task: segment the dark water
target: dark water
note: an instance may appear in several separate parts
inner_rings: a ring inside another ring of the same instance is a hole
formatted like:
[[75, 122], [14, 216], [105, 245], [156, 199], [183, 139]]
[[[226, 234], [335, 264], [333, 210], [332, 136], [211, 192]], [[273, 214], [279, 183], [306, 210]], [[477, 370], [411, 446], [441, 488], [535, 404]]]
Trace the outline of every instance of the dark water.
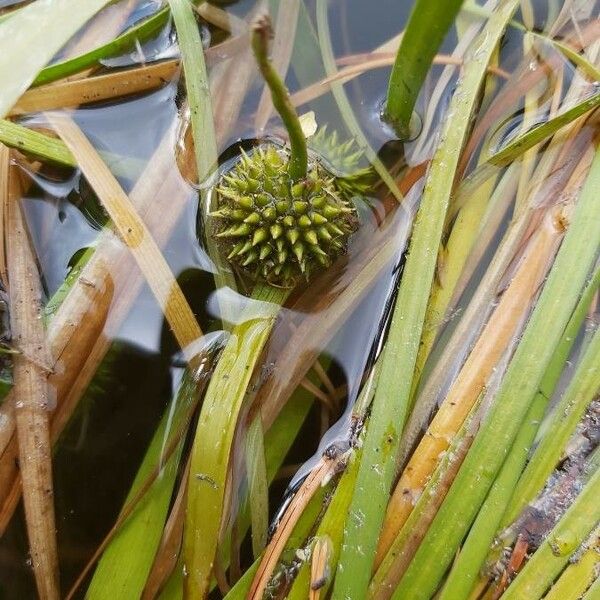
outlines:
[[[98, 372], [58, 442], [54, 459], [54, 480], [62, 587], [67, 590], [117, 517], [151, 437], [170, 400], [181, 373], [181, 361], [175, 341], [164, 322], [162, 311], [147, 286], [142, 285], [123, 321], [105, 331], [113, 343]], [[359, 394], [363, 377], [381, 341], [418, 190], [409, 195], [405, 210], [398, 210], [380, 185], [362, 210], [362, 232], [352, 241], [345, 265], [326, 282], [332, 290], [349, 284], [346, 278], [364, 251], [366, 240], [374, 246], [389, 238], [390, 220], [398, 232], [389, 263], [374, 278], [368, 292], [349, 305], [331, 334], [317, 337], [316, 347], [299, 348], [294, 357], [299, 362], [303, 352], [313, 352], [328, 364], [332, 383], [346, 391], [336, 414], [330, 416], [331, 429], [322, 439], [319, 408], [313, 408], [285, 464], [304, 464], [320, 448], [348, 436], [348, 411]], [[79, 250], [94, 245], [106, 217], [80, 172], [45, 168], [40, 173], [28, 172], [27, 213], [48, 299], [58, 290]], [[181, 113], [181, 82], [174, 81], [158, 91], [116, 102], [77, 109], [73, 116], [97, 149], [132, 158], [143, 168]], [[183, 185], [188, 187], [188, 198], [162, 251], [205, 333], [222, 329], [212, 272], [215, 268], [197, 234], [198, 193], [181, 175]], [[334, 52], [337, 57], [369, 52], [401, 31], [412, 3], [393, 0], [330, 0], [329, 16]], [[391, 167], [399, 149], [405, 160], [418, 162], [430, 154], [427, 137], [436, 138], [437, 116], [427, 123], [426, 135], [401, 148], [389, 128], [380, 121], [380, 111], [389, 73], [389, 67], [369, 71], [345, 86], [354, 113], [369, 143]], [[15, 600], [35, 597], [21, 506], [0, 545], [0, 597]], [[254, 138], [254, 113], [262, 87], [256, 79], [247, 92], [238, 117], [220, 146], [223, 158], [230, 157], [237, 140]], [[318, 284], [314, 293], [296, 294], [293, 307], [283, 313], [271, 351], [276, 356], [286, 323], [319, 318]], [[315, 110], [317, 123], [342, 132], [347, 128], [331, 95], [325, 95], [300, 110]], [[501, 66], [509, 72], [518, 65], [522, 33], [510, 28], [503, 46]], [[168, 56], [176, 51], [172, 29], [168, 26], [154, 40], [144, 44], [146, 56]], [[520, 120], [519, 111], [509, 107], [505, 122], [498, 122], [498, 139], [503, 139]], [[240, 18], [256, 5], [253, 0], [216, 3]], [[275, 514], [293, 474], [272, 487], [271, 514]], [[421, 111], [445, 67], [434, 66], [418, 106]], [[306, 85], [305, 73], [292, 67], [286, 80], [293, 93]], [[159, 4], [141, 0], [129, 23], [150, 14]], [[136, 61], [136, 55], [131, 53], [105, 62], [108, 70]], [[453, 89], [454, 73], [439, 100], [440, 111], [446, 106]], [[287, 372], [275, 371], [273, 387], [285, 389]], [[543, 30], [548, 11], [536, 10], [534, 27]], [[118, 177], [126, 192], [132, 192], [136, 175]], [[456, 43], [456, 33], [451, 31], [441, 52], [450, 54]], [[203, 24], [206, 39], [222, 37], [213, 27]], [[278, 121], [272, 118], [266, 133], [277, 133]], [[30, 115], [25, 122], [44, 122], [41, 115]], [[309, 18], [313, 15], [313, 2], [304, 2]], [[171, 210], [169, 197], [163, 199], [165, 212]], [[297, 472], [294, 482], [306, 471], [306, 466]], [[4, 1], [0, 8], [15, 4]]]

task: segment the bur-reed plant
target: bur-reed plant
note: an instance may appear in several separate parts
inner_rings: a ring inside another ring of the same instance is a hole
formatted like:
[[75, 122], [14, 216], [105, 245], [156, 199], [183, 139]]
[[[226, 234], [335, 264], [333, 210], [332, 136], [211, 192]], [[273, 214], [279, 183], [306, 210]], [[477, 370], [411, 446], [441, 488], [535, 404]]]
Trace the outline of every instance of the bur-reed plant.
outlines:
[[[272, 144], [257, 149], [249, 156], [243, 155], [230, 172], [224, 174], [215, 191], [217, 198], [216, 209], [209, 212], [209, 235], [215, 235], [217, 244], [230, 262], [255, 281], [251, 297], [253, 301], [234, 328], [213, 375], [203, 403], [193, 446], [188, 491], [188, 504], [184, 537], [185, 589], [189, 597], [203, 597], [209, 586], [223, 520], [227, 509], [227, 480], [237, 422], [252, 397], [248, 387], [281, 306], [296, 283], [321, 268], [329, 266], [335, 257], [345, 250], [347, 239], [357, 226], [356, 210], [335, 180], [315, 158], [309, 159], [306, 141], [297, 115], [290, 102], [288, 92], [268, 57], [268, 44], [271, 33], [269, 18], [263, 16], [255, 23], [252, 33], [252, 46], [260, 71], [271, 91], [273, 103], [287, 130], [290, 141], [290, 152]], [[225, 399], [227, 410], [222, 409]]]
[[[471, 583], [488, 549], [504, 507], [524, 504], [509, 500], [550, 395], [598, 281], [597, 274], [580, 297], [598, 245], [596, 210], [588, 188], [598, 185], [597, 158], [581, 199], [574, 189], [575, 216], [557, 211], [557, 223], [567, 230], [566, 239], [522, 341], [511, 339], [518, 347], [496, 400], [503, 410], [477, 397], [469, 420], [454, 438], [392, 547], [404, 557], [393, 580], [385, 569], [370, 577], [379, 528], [396, 468], [397, 441], [421, 372], [417, 353], [435, 273], [443, 287], [445, 232], [473, 188], [456, 185], [473, 153], [463, 151], [485, 77], [515, 3], [505, 1], [484, 13], [490, 21], [473, 49], [485, 65], [463, 65], [460, 82], [448, 111], [435, 157], [431, 163], [389, 338], [370, 380], [377, 391], [370, 416], [371, 393], [362, 394], [351, 421], [363, 429], [344, 474], [313, 495], [292, 530], [286, 530], [283, 554], [271, 585], [260, 583], [270, 591], [295, 570], [286, 569], [291, 562], [300, 569], [287, 597], [323, 598], [327, 592], [387, 597], [403, 574], [396, 596], [429, 597], [436, 593], [455, 549], [462, 547], [441, 595], [458, 598]], [[202, 205], [207, 224], [208, 249], [218, 268], [217, 278], [234, 287], [237, 279], [253, 288], [252, 301], [232, 331], [220, 362], [216, 363], [217, 350], [202, 353], [208, 365], [203, 378], [217, 364], [201, 414], [192, 459], [196, 461], [175, 492], [177, 474], [185, 473], [181, 460], [185, 434], [202, 391], [190, 369], [172, 404], [178, 427], [161, 422], [119, 519], [101, 549], [106, 548], [88, 594], [100, 597], [152, 595], [161, 587], [143, 589], [156, 573], [154, 560], [166, 562], [163, 544], [173, 520], [182, 523], [181, 500], [188, 482], [193, 496], [184, 553], [162, 593], [163, 600], [204, 595], [217, 583], [225, 590], [224, 571], [232, 558], [231, 577], [235, 580], [239, 567], [230, 537], [251, 531], [255, 559], [265, 545], [269, 486], [309, 407], [308, 401], [297, 414], [284, 412], [266, 432], [285, 398], [269, 399], [269, 417], [263, 425], [253, 386], [271, 329], [294, 283], [334, 260], [320, 253], [341, 253], [356, 218], [341, 179], [334, 177], [319, 189], [310, 178], [312, 157], [289, 105], [278, 104], [291, 135], [291, 151], [278, 143], [252, 151], [207, 195], [205, 180], [216, 164], [216, 146], [206, 71], [196, 23], [188, 3], [174, 0], [165, 8], [106, 45], [41, 73], [47, 81], [92, 66], [156, 31], [168, 16], [173, 14], [182, 52]], [[499, 229], [502, 211], [517, 186], [517, 224], [495, 275], [488, 280], [489, 290], [502, 288], [510, 262], [531, 257], [519, 247], [535, 225], [536, 207], [527, 204], [528, 173], [539, 162], [535, 184], [553, 174], [555, 156], [579, 145], [560, 147], [559, 138], [568, 143], [597, 104], [596, 94], [569, 99], [566, 110], [514, 138], [488, 158], [489, 135], [472, 181], [492, 175], [479, 189], [468, 229], [469, 239], [453, 266], [452, 285], [460, 292], [467, 288], [468, 275]], [[541, 438], [548, 459], [541, 469], [537, 450], [521, 479], [538, 490], [544, 485], [595, 386], [595, 334], [562, 401], [586, 396], [568, 419], [550, 419], [550, 437]], [[60, 142], [9, 122], [5, 140], [38, 158], [72, 168], [79, 162]], [[542, 597], [566, 562], [548, 559], [548, 547], [542, 546], [514, 583], [516, 593]], [[559, 542], [576, 533], [561, 549], [570, 554], [590, 530], [583, 512], [568, 513], [557, 527]], [[232, 487], [238, 485], [231, 468], [241, 447], [249, 491], [231, 525], [227, 520]], [[323, 63], [330, 76], [336, 72], [325, 2], [317, 3], [317, 26]], [[361, 146], [367, 143], [341, 83], [333, 82], [334, 98], [345, 123]], [[281, 193], [288, 207], [266, 204], [255, 181], [264, 172], [270, 173], [273, 192]], [[245, 598], [262, 565], [258, 558], [226, 597]], [[555, 46], [592, 81], [598, 73], [593, 64], [565, 44]], [[276, 106], [287, 93], [266, 59], [261, 69], [275, 91]], [[367, 145], [368, 157], [392, 191], [401, 188]], [[558, 580], [555, 595], [589, 564], [567, 566]], [[527, 123], [539, 104], [530, 89], [525, 97]], [[189, 542], [207, 535], [198, 562]], [[299, 36], [306, 36], [307, 11], [299, 7]], [[52, 324], [55, 306], [70, 296], [66, 291], [51, 304], [47, 317]], [[318, 194], [325, 189], [330, 198], [333, 190], [341, 201], [322, 203]], [[411, 39], [417, 18], [426, 19], [425, 11], [410, 20], [405, 39]], [[585, 487], [576, 507], [592, 510]], [[531, 22], [532, 4], [523, 2], [523, 19]], [[564, 274], [573, 267], [574, 289], [568, 289]], [[537, 367], [526, 354], [535, 350], [543, 354]], [[423, 78], [430, 67], [420, 64], [412, 73]], [[479, 417], [483, 426], [469, 455]], [[587, 237], [593, 247], [587, 252], [577, 237]], [[378, 262], [385, 262], [393, 252], [382, 249]], [[376, 279], [361, 273], [362, 288]], [[553, 90], [553, 108], [562, 95], [559, 88]], [[457, 301], [448, 289], [444, 307]], [[475, 232], [476, 216], [483, 216], [481, 230]], [[491, 195], [488, 209], [482, 209], [488, 190]], [[415, 99], [421, 85], [407, 91]], [[550, 338], [541, 324], [548, 318]], [[510, 166], [496, 181], [499, 167]], [[66, 287], [78, 282], [77, 270]], [[187, 588], [183, 586], [183, 569], [187, 569]], [[549, 349], [533, 338], [546, 338]], [[327, 173], [318, 164], [312, 173]], [[486, 415], [491, 405], [495, 423]], [[19, 16], [18, 10], [0, 28]], [[328, 222], [315, 223], [320, 213]], [[486, 294], [475, 297], [483, 306]], [[296, 63], [297, 74], [307, 67]], [[451, 550], [439, 546], [442, 538]], [[548, 147], [541, 145], [555, 135]]]

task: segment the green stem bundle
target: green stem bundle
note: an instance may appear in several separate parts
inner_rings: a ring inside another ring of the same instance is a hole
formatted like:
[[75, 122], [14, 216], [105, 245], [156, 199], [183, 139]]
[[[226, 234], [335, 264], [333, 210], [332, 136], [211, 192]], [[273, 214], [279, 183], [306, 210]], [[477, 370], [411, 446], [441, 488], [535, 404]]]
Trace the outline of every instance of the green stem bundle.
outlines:
[[[524, 482], [528, 480], [521, 474], [543, 417], [582, 324], [591, 301], [597, 290], [600, 283], [600, 270], [598, 270], [583, 294], [565, 330], [540, 384], [540, 388], [529, 408], [509, 454], [492, 488], [473, 525], [441, 593], [440, 600], [466, 597], [473, 586], [495, 534], [501, 522], [506, 526], [519, 514], [525, 503], [515, 503], [515, 486], [519, 480]], [[544, 477], [539, 479], [536, 491], [542, 486], [548, 473], [546, 471]], [[505, 514], [507, 506], [510, 506], [510, 516]], [[517, 490], [524, 486], [520, 482]]]
[[571, 222], [542, 293], [504, 378], [496, 400], [431, 527], [395, 593], [395, 598], [404, 598], [403, 594], [418, 592], [415, 598], [428, 598], [435, 592], [485, 499], [513, 443], [525, 415], [534, 398], [545, 371], [578, 300], [596, 256], [600, 238], [600, 223], [597, 187], [600, 183], [600, 152], [597, 152]]
[[448, 205], [453, 186], [453, 178], [476, 104], [481, 85], [484, 80], [488, 63], [499, 39], [518, 4], [517, 0], [505, 1], [490, 21], [482, 38], [475, 43], [479, 60], [467, 60], [464, 72], [453, 99], [442, 136], [442, 141], [433, 159], [413, 232], [406, 264], [382, 359], [381, 373], [365, 438], [363, 456], [346, 526], [345, 541], [340, 558], [341, 569], [336, 579], [333, 595], [334, 600], [364, 597], [369, 584], [376, 547], [393, 480], [396, 474], [396, 458], [400, 438], [409, 404], [412, 380], [429, 296], [433, 279]]

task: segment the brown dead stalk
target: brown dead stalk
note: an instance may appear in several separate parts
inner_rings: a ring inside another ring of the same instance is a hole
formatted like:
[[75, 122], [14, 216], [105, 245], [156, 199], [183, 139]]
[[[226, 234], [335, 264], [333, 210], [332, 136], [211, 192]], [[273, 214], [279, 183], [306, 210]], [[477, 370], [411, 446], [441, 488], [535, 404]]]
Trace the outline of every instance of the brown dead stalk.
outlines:
[[53, 492], [49, 419], [51, 407], [47, 378], [48, 359], [41, 316], [42, 292], [39, 274], [21, 209], [21, 190], [17, 167], [11, 167], [9, 175], [7, 235], [8, 244], [7, 251], [9, 278], [9, 292], [11, 307], [11, 324], [13, 341], [19, 352], [14, 359], [14, 413], [17, 433], [19, 465], [23, 481], [23, 495], [31, 558], [39, 596], [44, 600], [56, 600], [60, 597]]

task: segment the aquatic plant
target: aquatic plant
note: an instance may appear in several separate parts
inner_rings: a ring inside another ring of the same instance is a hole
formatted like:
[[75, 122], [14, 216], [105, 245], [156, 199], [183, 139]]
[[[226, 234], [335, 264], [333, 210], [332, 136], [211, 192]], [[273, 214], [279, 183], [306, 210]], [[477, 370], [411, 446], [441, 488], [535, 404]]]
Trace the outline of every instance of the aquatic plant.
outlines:
[[[384, 13], [370, 5], [268, 1], [276, 32], [263, 15], [265, 3], [215, 3], [170, 0], [159, 7], [130, 0], [81, 6], [69, 0], [4, 3], [0, 15], [0, 73], [5, 89], [0, 134], [0, 299], [0, 317], [0, 523], [3, 555], [21, 570], [0, 582], [4, 596], [55, 598], [65, 589], [69, 600], [84, 592], [90, 600], [109, 598], [340, 599], [593, 600], [598, 595], [600, 348], [598, 305], [600, 233], [598, 127], [600, 46], [595, 2], [490, 0], [485, 3], [421, 0], [388, 9], [407, 22], [391, 39], [379, 39]], [[112, 124], [118, 116], [118, 127], [147, 133], [143, 149], [130, 147]], [[34, 582], [13, 540], [24, 536], [26, 527]], [[160, 332], [153, 356], [139, 348], [154, 324]], [[198, 267], [176, 273], [183, 243]], [[303, 132], [298, 115], [307, 104], [315, 126]], [[184, 218], [198, 206], [200, 240]], [[380, 77], [363, 74], [391, 68], [387, 98]], [[86, 225], [81, 249], [70, 234], [75, 223]], [[160, 309], [143, 313], [143, 334], [134, 329], [142, 305]], [[22, 492], [25, 519], [11, 519]], [[134, 338], [121, 353], [117, 331]], [[365, 33], [380, 44], [366, 51]], [[88, 213], [103, 215], [91, 228]], [[41, 32], [44, 48], [32, 54]]]
[[[288, 92], [268, 57], [268, 45], [272, 32], [269, 17], [261, 16], [252, 26], [252, 48], [260, 70], [271, 91], [273, 103], [280, 115], [289, 135], [289, 150], [270, 144], [242, 157], [231, 172], [224, 174], [216, 189], [218, 206], [208, 215], [218, 223], [209, 229], [229, 261], [251, 274], [256, 281], [251, 297], [266, 304], [261, 314], [246, 321], [243, 314], [241, 324], [235, 327], [218, 363], [206, 393], [192, 449], [184, 546], [185, 588], [190, 597], [203, 597], [208, 591], [212, 567], [215, 561], [220, 524], [226, 509], [225, 487], [236, 425], [247, 398], [252, 374], [268, 339], [280, 306], [301, 277], [308, 279], [317, 269], [329, 266], [335, 257], [346, 251], [348, 238], [358, 225], [356, 209], [316, 157], [309, 157], [306, 140], [297, 114], [291, 104]], [[228, 405], [228, 412], [220, 409], [224, 400]]]

